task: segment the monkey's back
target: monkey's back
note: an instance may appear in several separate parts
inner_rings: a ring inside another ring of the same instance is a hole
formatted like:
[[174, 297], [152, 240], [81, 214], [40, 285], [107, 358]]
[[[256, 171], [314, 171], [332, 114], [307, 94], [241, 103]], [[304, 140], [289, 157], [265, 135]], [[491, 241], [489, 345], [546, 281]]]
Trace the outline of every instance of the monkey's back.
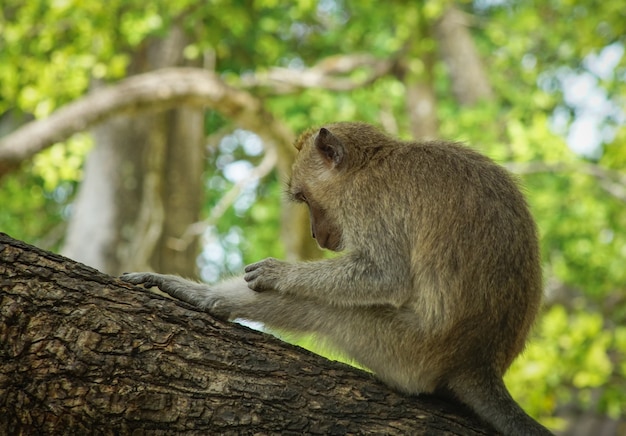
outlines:
[[[326, 164], [315, 146], [315, 131], [304, 134], [299, 143], [301, 150], [294, 166], [294, 178], [307, 181], [311, 196], [324, 199], [324, 213], [342, 228], [345, 248], [354, 250], [372, 263], [374, 271], [386, 270], [391, 301], [405, 301], [406, 313], [415, 318], [405, 326], [407, 337], [413, 337], [410, 328], [423, 329], [415, 337], [415, 346], [421, 350], [438, 348], [440, 357], [463, 367], [491, 366], [500, 376], [522, 349], [540, 303], [542, 285], [538, 243], [535, 225], [525, 200], [513, 177], [503, 168], [479, 153], [461, 144], [445, 141], [411, 142], [396, 140], [372, 126], [362, 123], [335, 123], [327, 126], [342, 153], [341, 165]], [[450, 349], [442, 354], [439, 344]], [[426, 344], [419, 337], [429, 337]]]
[[[488, 158], [461, 144], [439, 141], [422, 143], [405, 143], [394, 150], [392, 162], [402, 163], [396, 171], [406, 172], [411, 183], [405, 184], [407, 208], [415, 225], [408, 230], [411, 243], [412, 270], [413, 280], [427, 286], [418, 290], [420, 297], [429, 300], [420, 302], [422, 308], [439, 307], [438, 322], [443, 322], [448, 332], [447, 340], [460, 355], [475, 356], [478, 360], [484, 354], [486, 362], [492, 362], [495, 353], [496, 370], [502, 374], [523, 348], [526, 338], [539, 307], [542, 290], [541, 268], [536, 228], [527, 204], [515, 180], [506, 170]], [[477, 345], [485, 348], [484, 353], [476, 353]], [[433, 306], [433, 298], [440, 303]]]

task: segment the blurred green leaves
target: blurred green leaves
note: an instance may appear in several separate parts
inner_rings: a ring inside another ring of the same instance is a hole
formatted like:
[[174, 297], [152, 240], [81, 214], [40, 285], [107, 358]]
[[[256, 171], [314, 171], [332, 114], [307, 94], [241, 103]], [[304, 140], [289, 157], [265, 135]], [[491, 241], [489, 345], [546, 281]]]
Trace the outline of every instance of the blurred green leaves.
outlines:
[[[601, 313], [577, 309], [568, 313], [563, 306], [555, 306], [545, 313], [537, 326], [535, 335], [520, 359], [515, 362], [506, 377], [506, 381], [514, 396], [527, 406], [529, 413], [561, 427], [565, 424], [551, 417], [548, 412], [555, 409], [559, 404], [577, 404], [582, 410], [599, 409], [615, 418], [619, 417], [623, 411], [626, 401], [621, 393], [624, 387], [626, 347], [624, 345], [625, 326], [609, 330]], [[606, 395], [597, 395], [604, 390]], [[527, 389], [529, 385], [533, 386], [532, 390]]]
[[[440, 136], [466, 142], [519, 173], [540, 230], [549, 305], [522, 360], [516, 362], [506, 380], [515, 395], [532, 414], [558, 425], [551, 415], [561, 407], [573, 404], [582, 409], [594, 408], [616, 417], [626, 409], [626, 222], [626, 134], [624, 108], [626, 93], [626, 61], [623, 54], [609, 73], [602, 74], [593, 61], [611, 44], [624, 48], [626, 14], [622, 0], [494, 1], [460, 1], [497, 98], [471, 107], [461, 107], [453, 96], [449, 67], [437, 57], [434, 80]], [[304, 70], [328, 56], [365, 53], [387, 60], [417, 38], [416, 26], [434, 26], [449, 2], [429, 1], [414, 3], [397, 0], [386, 2], [335, 0], [280, 2], [276, 0], [191, 2], [187, 0], [141, 2], [134, 0], [91, 2], [80, 0], [29, 1], [5, 0], [0, 7], [0, 121], [15, 111], [43, 118], [64, 104], [85, 94], [93, 83], [113, 81], [125, 76], [132, 54], [149, 39], [161, 37], [177, 24], [191, 37], [184, 56], [212, 68], [236, 86], [242, 75], [265, 71], [276, 66]], [[0, 196], [0, 230], [25, 240], [59, 239], [91, 140], [79, 134], [66, 143], [57, 144], [2, 181]], [[281, 257], [279, 200], [284, 182], [273, 174], [245, 188], [241, 197], [204, 236], [206, 248], [199, 263], [210, 278], [239, 272], [244, 264], [269, 256]], [[278, 96], [263, 88], [255, 90], [270, 110], [295, 132], [334, 120], [360, 120], [389, 126], [408, 139], [410, 130], [406, 109], [407, 90], [396, 70], [370, 85], [343, 93], [313, 88]], [[218, 139], [208, 151], [206, 166], [206, 217], [235, 182], [226, 174], [228, 166], [242, 162], [257, 166], [263, 157], [246, 149], [244, 139], [227, 148]], [[602, 112], [597, 129], [605, 129], [597, 151], [586, 156], [574, 153], [567, 143], [567, 134], [586, 109], [598, 109], [607, 103], [614, 111], [610, 117]], [[592, 75], [598, 93], [573, 105], [571, 93], [581, 90], [564, 79], [581, 75]], [[423, 68], [422, 50], [437, 50], [436, 40], [430, 37], [419, 40], [404, 60], [411, 70]], [[215, 112], [206, 113], [206, 136], [221, 132], [233, 133], [237, 128]], [[565, 291], [565, 297], [554, 298], [555, 289]], [[364, 71], [354, 71], [349, 77], [361, 78]]]

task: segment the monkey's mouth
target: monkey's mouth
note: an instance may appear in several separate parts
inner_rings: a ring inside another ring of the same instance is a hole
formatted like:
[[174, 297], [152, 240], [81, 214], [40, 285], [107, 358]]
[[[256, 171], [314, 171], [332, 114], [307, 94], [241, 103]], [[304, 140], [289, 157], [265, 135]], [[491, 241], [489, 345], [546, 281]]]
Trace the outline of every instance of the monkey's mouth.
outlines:
[[322, 249], [326, 249], [337, 252], [341, 251], [343, 248], [343, 242], [341, 238], [333, 235], [329, 234], [321, 238], [315, 238], [318, 244]]

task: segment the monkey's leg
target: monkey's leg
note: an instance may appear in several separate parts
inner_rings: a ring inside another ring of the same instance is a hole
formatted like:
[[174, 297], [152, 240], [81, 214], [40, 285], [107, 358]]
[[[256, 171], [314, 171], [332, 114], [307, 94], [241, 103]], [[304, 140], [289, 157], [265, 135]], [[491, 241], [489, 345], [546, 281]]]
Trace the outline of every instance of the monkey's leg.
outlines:
[[292, 296], [270, 292], [259, 293], [259, 298], [253, 306], [244, 305], [235, 310], [236, 317], [262, 322], [269, 327], [283, 331], [314, 333], [350, 358], [375, 373], [378, 378], [398, 390], [412, 394], [434, 392], [440, 380], [439, 345], [433, 341], [426, 341], [413, 314], [390, 306], [369, 306], [346, 308], [322, 304], [318, 300], [308, 299], [297, 299]]
[[351, 308], [344, 308], [326, 305], [311, 299], [304, 299], [271, 291], [261, 293], [250, 290], [243, 278], [236, 278], [210, 286], [183, 279], [177, 276], [151, 273], [131, 273], [121, 276], [122, 280], [147, 287], [156, 286], [164, 292], [223, 319], [241, 318], [264, 323], [268, 327], [295, 333], [316, 333], [362, 365], [372, 370], [385, 382], [407, 392], [430, 392], [435, 388], [434, 376], [430, 376], [433, 359], [429, 351], [422, 353], [421, 350], [428, 349], [420, 340], [419, 328], [410, 313], [387, 306], [371, 306]]

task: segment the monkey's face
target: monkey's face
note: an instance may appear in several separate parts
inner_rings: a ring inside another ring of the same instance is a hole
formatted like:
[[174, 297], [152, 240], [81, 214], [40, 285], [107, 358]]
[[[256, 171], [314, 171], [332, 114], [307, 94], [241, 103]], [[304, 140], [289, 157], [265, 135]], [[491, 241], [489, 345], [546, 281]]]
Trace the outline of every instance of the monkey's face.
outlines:
[[288, 185], [287, 193], [293, 201], [306, 204], [309, 210], [312, 237], [316, 240], [320, 247], [334, 251], [340, 251], [344, 248], [343, 233], [336, 216], [331, 212], [337, 210], [339, 195], [336, 191], [338, 172], [336, 166], [341, 160], [340, 154], [343, 150], [337, 139], [327, 130], [323, 128], [318, 131], [309, 131], [302, 135], [296, 144], [299, 152], [293, 166], [292, 175]]
[[328, 212], [324, 209], [314, 200], [310, 199], [303, 194], [298, 194], [298, 198], [308, 206], [311, 228], [311, 234], [321, 248], [333, 251], [341, 251], [343, 248], [342, 233], [340, 228], [336, 224], [334, 220], [329, 216]]

